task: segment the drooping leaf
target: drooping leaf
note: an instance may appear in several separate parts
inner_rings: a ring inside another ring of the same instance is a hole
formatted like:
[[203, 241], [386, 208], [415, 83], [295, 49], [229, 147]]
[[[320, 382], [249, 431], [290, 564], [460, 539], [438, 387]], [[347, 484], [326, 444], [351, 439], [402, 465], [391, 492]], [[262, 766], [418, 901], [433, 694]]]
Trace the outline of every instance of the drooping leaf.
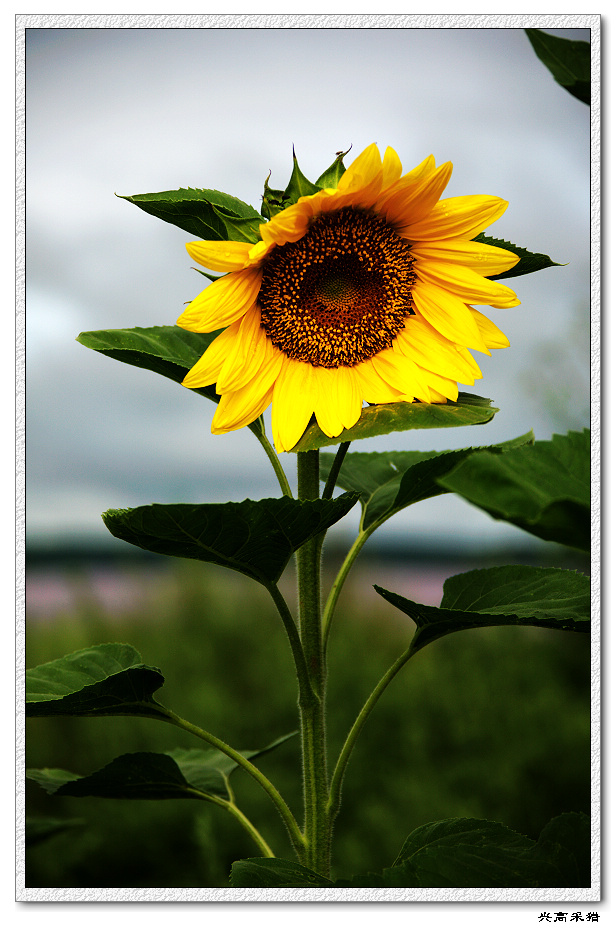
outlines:
[[[27, 777], [35, 781], [50, 794], [75, 797], [90, 796], [123, 799], [159, 800], [176, 799], [193, 799], [210, 800], [214, 798], [230, 799], [227, 779], [239, 764], [216, 749], [177, 749], [166, 753], [140, 752], [123, 754], [99, 770], [85, 777], [57, 769], [34, 769], [26, 771]], [[240, 752], [245, 759], [252, 759], [271, 751], [296, 734], [292, 733], [276, 740], [263, 749]]]
[[[79, 343], [104, 355], [127, 364], [154, 372], [181, 384], [190, 368], [200, 359], [219, 331], [207, 334], [193, 333], [176, 326], [156, 326], [152, 327], [82, 332], [76, 339]], [[216, 393], [214, 384], [206, 387], [191, 389], [196, 393], [218, 403], [221, 397]], [[262, 419], [258, 418], [248, 427], [254, 434], [262, 434], [264, 429]]]
[[38, 666], [26, 672], [26, 716], [108, 716], [112, 715], [131, 716], [164, 717], [164, 710], [154, 699], [152, 694], [164, 684], [164, 678], [159, 669], [144, 665], [140, 653], [128, 644], [108, 643], [80, 650], [64, 657]]
[[154, 504], [126, 510], [111, 510], [102, 515], [105, 525], [114, 536], [139, 547], [156, 553], [211, 562], [233, 569], [268, 586], [277, 581], [291, 556], [304, 542], [317, 535], [342, 518], [356, 503], [358, 495], [344, 494], [334, 500], [297, 501], [288, 497], [221, 504]]
[[401, 402], [368, 406], [364, 408], [356, 425], [333, 438], [327, 436], [322, 432], [313, 418], [302, 437], [293, 449], [292, 452], [307, 451], [348, 441], [364, 439], [396, 431], [484, 424], [491, 420], [498, 409], [491, 406], [491, 400], [470, 394], [460, 393], [458, 401], [444, 404], [433, 404]]
[[[359, 493], [362, 509], [360, 528], [364, 530], [376, 523], [390, 517], [409, 505], [447, 492], [435, 479], [450, 472], [457, 464], [468, 456], [480, 451], [499, 454], [535, 441], [532, 432], [510, 441], [487, 447], [468, 448], [444, 452], [428, 451], [346, 453], [336, 484], [343, 489]], [[320, 453], [321, 480], [326, 481], [335, 457], [331, 453]]]
[[480, 234], [473, 240], [479, 242], [512, 252], [519, 257], [519, 262], [510, 269], [497, 275], [488, 276], [490, 280], [497, 280], [529, 274], [551, 267], [562, 267], [562, 263], [556, 263], [547, 255], [540, 253], [534, 253], [524, 248], [513, 244], [507, 241]]
[[259, 226], [263, 221], [262, 217], [253, 207], [230, 195], [214, 190], [186, 188], [178, 190], [121, 197], [151, 215], [177, 226], [192, 235], [205, 240], [230, 240], [256, 243], [260, 239]]
[[496, 626], [533, 626], [565, 631], [588, 632], [590, 616], [590, 578], [575, 571], [519, 565], [512, 565], [473, 571], [454, 576], [446, 580], [440, 607], [419, 604], [375, 585], [377, 593], [412, 619], [417, 626], [413, 642], [416, 651], [444, 635], [469, 629]]
[[326, 887], [333, 887], [334, 883], [315, 872], [293, 861], [276, 858], [255, 857], [234, 862], [231, 869], [230, 880], [231, 887], [238, 888]]
[[554, 435], [551, 441], [539, 441], [531, 446], [524, 446], [510, 452], [505, 456], [495, 456], [485, 453], [478, 453], [465, 459], [448, 474], [437, 479], [443, 488], [456, 493], [487, 512], [496, 519], [507, 521], [541, 538], [588, 551], [590, 547], [590, 430], [579, 432], [569, 432], [566, 436]]
[[[335, 883], [337, 887], [465, 888], [530, 888], [585, 887], [586, 879], [577, 865], [573, 834], [584, 834], [589, 837], [589, 820], [584, 814], [566, 815], [576, 821], [576, 829], [570, 829], [568, 835], [553, 820], [536, 841], [515, 832], [501, 824], [467, 818], [455, 818], [425, 825], [414, 830], [407, 839], [394, 865], [378, 874], [374, 873]], [[560, 841], [553, 841], [554, 832]]]
[[557, 82], [570, 93], [581, 101], [589, 105], [591, 100], [591, 72], [590, 43], [582, 41], [577, 41], [555, 36], [538, 29], [524, 29], [537, 56], [550, 71]]

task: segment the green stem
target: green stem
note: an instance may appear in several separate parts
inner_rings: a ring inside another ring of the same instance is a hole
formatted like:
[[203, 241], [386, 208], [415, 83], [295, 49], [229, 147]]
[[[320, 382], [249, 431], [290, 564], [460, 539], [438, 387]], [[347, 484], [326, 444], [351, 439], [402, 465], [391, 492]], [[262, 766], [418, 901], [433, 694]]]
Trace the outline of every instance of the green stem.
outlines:
[[[325, 704], [326, 670], [321, 630], [320, 560], [322, 537], [307, 541], [298, 551], [296, 557], [299, 606], [299, 631], [311, 684], [311, 693], [300, 697], [300, 716], [304, 781], [305, 834], [307, 846], [305, 864], [325, 877], [329, 877], [330, 865], [331, 832], [327, 816], [328, 787], [325, 730]], [[303, 500], [319, 499], [319, 450], [297, 454], [298, 470], [298, 499]]]
[[412, 642], [407, 650], [403, 653], [383, 676], [365, 703], [348, 735], [340, 754], [332, 777], [328, 805], [328, 815], [331, 827], [339, 810], [341, 802], [341, 791], [344, 774], [352, 751], [369, 715], [379, 698], [394, 678], [416, 651]]
[[361, 531], [355, 541], [348, 553], [337, 575], [331, 588], [323, 611], [322, 626], [322, 635], [324, 647], [326, 647], [334, 612], [337, 604], [338, 599], [347, 576], [355, 560], [372, 532], [372, 528], [369, 530]]
[[232, 795], [229, 800], [196, 790], [194, 793], [196, 797], [210, 801], [230, 813], [241, 825], [252, 838], [265, 857], [276, 858], [271, 848], [257, 829], [241, 810], [237, 806]]
[[322, 495], [323, 500], [332, 498], [338, 476], [345, 456], [351, 443], [348, 441], [340, 444], [338, 449], [324, 488]]
[[264, 856], [270, 858], [276, 858], [274, 853], [261, 834], [241, 810], [232, 802], [226, 802], [222, 800], [221, 806], [225, 808], [243, 827], [252, 838]]
[[264, 430], [260, 431], [253, 431], [267, 455], [275, 471], [281, 489], [284, 496], [294, 497], [277, 453], [270, 443]]
[[273, 802], [287, 828], [291, 841], [299, 856], [303, 859], [305, 847], [305, 840], [290, 809], [276, 788], [258, 768], [236, 750], [212, 734], [185, 720], [167, 708], [164, 708], [166, 719], [171, 723], [188, 732], [216, 748], [234, 761], [256, 780]]

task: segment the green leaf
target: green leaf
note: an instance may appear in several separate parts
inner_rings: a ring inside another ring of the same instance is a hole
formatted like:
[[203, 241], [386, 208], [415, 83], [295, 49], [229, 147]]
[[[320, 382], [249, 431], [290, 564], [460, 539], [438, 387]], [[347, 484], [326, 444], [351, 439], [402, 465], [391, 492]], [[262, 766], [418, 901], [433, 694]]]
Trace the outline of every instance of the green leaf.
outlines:
[[271, 175], [271, 171], [264, 183], [264, 191], [262, 197], [261, 215], [268, 221], [291, 204], [287, 198], [284, 190], [274, 189], [269, 186], [269, 178]]
[[345, 151], [341, 151], [337, 152], [334, 162], [322, 173], [315, 183], [317, 187], [321, 189], [330, 188], [336, 189], [339, 182], [346, 169], [343, 163], [343, 158], [350, 152], [350, 148]]
[[570, 431], [566, 436], [554, 435], [551, 441], [542, 441], [512, 451], [505, 456], [494, 456], [487, 453], [478, 453], [464, 460], [447, 475], [436, 480], [446, 489], [456, 493], [487, 512], [496, 519], [507, 521], [541, 538], [588, 551], [590, 547], [590, 430], [579, 432]]
[[[88, 776], [83, 776], [57, 769], [27, 770], [27, 777], [35, 781], [50, 794], [75, 797], [91, 796], [121, 799], [159, 800], [176, 799], [193, 799], [210, 800], [214, 798], [231, 799], [227, 779], [239, 766], [236, 762], [215, 749], [178, 749], [165, 753], [143, 752], [123, 754], [99, 770]], [[263, 749], [242, 751], [241, 755], [247, 759], [252, 759], [274, 749], [294, 735], [293, 733], [278, 739]]]
[[491, 407], [491, 400], [471, 394], [460, 393], [458, 401], [444, 404], [433, 404], [400, 402], [367, 406], [363, 408], [360, 418], [356, 425], [333, 438], [326, 436], [319, 428], [314, 418], [292, 451], [296, 452], [316, 449], [329, 445], [336, 445], [343, 442], [368, 438], [396, 431], [405, 431], [411, 429], [421, 429], [475, 425], [489, 422], [494, 416], [498, 409]]
[[[79, 343], [115, 360], [154, 372], [181, 384], [187, 373], [200, 358], [220, 331], [207, 334], [193, 333], [176, 326], [156, 326], [152, 327], [82, 332], [76, 339]], [[192, 389], [196, 393], [218, 403], [221, 397], [216, 393], [214, 385]], [[262, 419], [258, 418], [248, 427], [254, 434], [262, 434], [264, 430]]]
[[334, 500], [299, 501], [286, 497], [256, 501], [248, 500], [223, 504], [157, 504], [124, 510], [111, 510], [102, 515], [105, 525], [113, 535], [141, 548], [162, 554], [211, 562], [233, 569], [258, 581], [267, 587], [278, 580], [292, 554], [309, 539], [319, 534], [342, 518], [356, 503], [358, 495], [344, 494]]
[[146, 212], [178, 227], [192, 235], [205, 240], [229, 240], [255, 243], [260, 240], [259, 226], [263, 221], [261, 216], [253, 207], [230, 195], [214, 190], [186, 188], [178, 190], [121, 197]]
[[591, 72], [590, 43], [581, 41], [575, 41], [552, 35], [538, 29], [524, 29], [537, 56], [550, 71], [557, 82], [575, 97], [586, 104], [590, 104], [591, 98]]
[[490, 280], [498, 280], [533, 273], [549, 267], [563, 267], [562, 263], [556, 263], [547, 255], [540, 253], [534, 253], [507, 241], [479, 234], [474, 240], [475, 241], [510, 251], [517, 255], [520, 259], [518, 263], [510, 269], [497, 275], [488, 276]]
[[[350, 453], [345, 456], [336, 484], [346, 490], [359, 493], [362, 506], [360, 529], [364, 530], [378, 522], [382, 522], [409, 505], [447, 492], [442, 486], [436, 483], [437, 478], [447, 474], [461, 461], [478, 451], [485, 451], [499, 454], [535, 441], [532, 432], [507, 442], [487, 447], [468, 448], [446, 452], [428, 451]], [[329, 453], [321, 453], [320, 459], [321, 479], [326, 481], [335, 457]]]
[[291, 177], [284, 193], [285, 200], [292, 204], [296, 203], [301, 196], [309, 196], [319, 192], [320, 188], [308, 180], [300, 170], [298, 161], [295, 155], [295, 151], [293, 151], [293, 168]]
[[473, 888], [524, 888], [583, 887], [588, 883], [576, 860], [576, 841], [585, 838], [587, 847], [590, 833], [588, 818], [581, 814], [571, 814], [565, 829], [560, 829], [556, 819], [549, 824], [536, 842], [498, 823], [468, 818], [454, 818], [424, 825], [410, 834], [393, 866], [377, 874], [358, 876], [350, 881], [336, 881], [336, 887]]
[[586, 814], [569, 812], [561, 814], [550, 821], [542, 831], [539, 837], [539, 843], [557, 844], [560, 848], [570, 853], [570, 885], [574, 887], [586, 887], [591, 885], [591, 842], [590, 819]]
[[121, 715], [155, 717], [165, 717], [161, 707], [152, 696], [165, 682], [159, 669], [144, 665], [140, 654], [131, 645], [110, 643], [84, 649], [26, 671], [26, 716], [52, 716], [63, 715], [100, 716]]
[[242, 888], [320, 887], [333, 887], [334, 883], [313, 871], [292, 861], [275, 858], [255, 857], [234, 862], [231, 869], [230, 880], [231, 887]]
[[416, 651], [445, 635], [463, 630], [496, 626], [533, 626], [565, 631], [588, 632], [590, 616], [590, 580], [586, 575], [573, 571], [551, 568], [514, 565], [472, 571], [454, 576], [446, 580], [440, 607], [419, 604], [375, 585], [377, 593], [412, 619], [417, 626], [413, 642]]

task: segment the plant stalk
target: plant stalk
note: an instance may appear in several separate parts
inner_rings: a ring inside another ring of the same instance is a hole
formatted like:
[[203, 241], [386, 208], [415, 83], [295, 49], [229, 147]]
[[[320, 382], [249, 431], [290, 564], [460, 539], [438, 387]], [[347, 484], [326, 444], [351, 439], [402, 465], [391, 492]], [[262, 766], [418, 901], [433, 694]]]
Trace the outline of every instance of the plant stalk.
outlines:
[[[315, 537], [304, 544], [298, 551], [296, 556], [299, 609], [299, 631], [311, 684], [310, 694], [300, 695], [300, 721], [302, 740], [306, 852], [305, 865], [328, 879], [330, 871], [331, 827], [327, 814], [328, 790], [325, 727], [326, 666], [321, 631], [321, 598], [320, 559], [322, 538]], [[298, 475], [298, 499], [303, 500], [319, 499], [319, 450], [297, 453]]]

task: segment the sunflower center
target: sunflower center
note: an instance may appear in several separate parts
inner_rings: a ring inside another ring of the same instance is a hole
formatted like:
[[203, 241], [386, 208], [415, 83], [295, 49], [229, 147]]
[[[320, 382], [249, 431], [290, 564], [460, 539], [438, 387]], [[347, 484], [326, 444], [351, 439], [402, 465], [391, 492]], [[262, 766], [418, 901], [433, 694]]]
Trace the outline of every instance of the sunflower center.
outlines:
[[258, 300], [261, 311], [261, 324], [274, 344], [290, 358], [329, 368], [354, 365], [389, 347], [409, 316], [413, 314], [411, 303], [415, 278], [411, 248], [381, 217], [350, 207], [336, 212], [319, 216], [299, 241], [275, 247], [266, 260]]

